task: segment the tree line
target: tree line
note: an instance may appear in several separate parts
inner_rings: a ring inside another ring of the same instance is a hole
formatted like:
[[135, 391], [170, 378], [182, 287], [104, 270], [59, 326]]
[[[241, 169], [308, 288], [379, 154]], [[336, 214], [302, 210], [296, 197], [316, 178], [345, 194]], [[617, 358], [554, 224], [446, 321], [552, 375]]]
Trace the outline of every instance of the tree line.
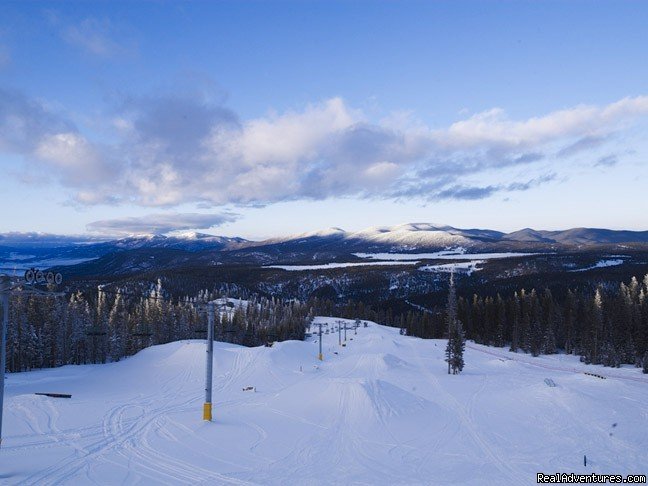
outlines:
[[[210, 292], [202, 290], [194, 298], [175, 297], [158, 282], [154, 285], [142, 283], [74, 292], [65, 299], [12, 296], [10, 321], [7, 338], [7, 371], [18, 371], [69, 364], [105, 363], [129, 356], [148, 346], [179, 340], [206, 337], [207, 321], [206, 313], [201, 303], [229, 294], [244, 300], [229, 299], [227, 306], [219, 306], [214, 333], [215, 340], [251, 346], [289, 339], [303, 339], [309, 323], [315, 315], [368, 320], [402, 329], [403, 334], [425, 338], [448, 338], [449, 325], [445, 306], [426, 308], [407, 301], [382, 302], [375, 307], [356, 300], [341, 302], [314, 297], [305, 302], [261, 296], [238, 286], [220, 287]], [[568, 289], [556, 296], [548, 289], [521, 289], [509, 294], [458, 296], [456, 318], [465, 337], [479, 343], [537, 355], [563, 352], [581, 356], [582, 362], [612, 366], [627, 364], [642, 366], [648, 374], [648, 274], [641, 282], [635, 278], [620, 284], [605, 283], [591, 288]]]
[[[466, 337], [478, 343], [500, 347], [508, 347], [513, 352], [522, 351], [534, 356], [563, 352], [580, 356], [582, 362], [614, 367], [627, 364], [643, 367], [643, 372], [648, 373], [648, 274], [641, 282], [633, 277], [628, 283], [612, 284], [601, 284], [592, 289], [568, 289], [563, 295], [555, 296], [548, 288], [539, 291], [522, 289], [509, 295], [460, 297], [457, 303], [457, 317], [461, 321]], [[401, 316], [403, 333], [426, 338], [447, 338], [447, 332], [443, 324], [445, 316], [441, 311], [429, 313], [425, 319], [413, 312]]]
[[[207, 331], [206, 307], [200, 304], [215, 299], [221, 295], [214, 292], [202, 291], [194, 298], [171, 298], [159, 282], [144, 293], [122, 288], [111, 289], [99, 287], [95, 292], [74, 292], [67, 298], [37, 298], [17, 293], [12, 296], [10, 304], [10, 318], [7, 334], [7, 370], [13, 372], [72, 364], [103, 363], [120, 360], [152, 345], [187, 339], [205, 338]], [[214, 336], [216, 340], [249, 346], [255, 346], [288, 339], [302, 340], [313, 316], [310, 307], [298, 301], [253, 296], [247, 300], [221, 299], [217, 309]]]

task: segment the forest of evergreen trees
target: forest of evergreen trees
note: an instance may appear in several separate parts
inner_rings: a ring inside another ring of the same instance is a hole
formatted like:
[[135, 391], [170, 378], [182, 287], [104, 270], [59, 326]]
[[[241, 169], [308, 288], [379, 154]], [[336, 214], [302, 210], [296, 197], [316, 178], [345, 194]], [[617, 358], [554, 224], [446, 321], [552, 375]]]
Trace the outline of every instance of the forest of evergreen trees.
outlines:
[[[199, 304], [221, 296], [204, 291], [192, 299], [171, 299], [159, 283], [146, 293], [133, 293], [126, 290], [98, 290], [93, 293], [75, 292], [69, 299], [55, 298], [37, 298], [16, 294], [11, 298], [9, 327], [7, 333], [7, 371], [19, 371], [70, 364], [102, 363], [119, 360], [149, 346], [184, 339], [206, 338], [207, 324], [205, 306]], [[306, 305], [295, 301], [287, 301], [251, 296], [246, 304], [236, 305], [231, 302], [218, 311], [215, 326], [215, 340], [253, 346], [289, 339], [303, 339], [306, 328], [312, 318]]]
[[[552, 354], [560, 351], [581, 356], [582, 362], [615, 367], [625, 364], [640, 366], [648, 373], [648, 274], [641, 282], [635, 277], [628, 283], [600, 285], [594, 289], [568, 290], [565, 295], [554, 296], [549, 289], [527, 291], [523, 289], [507, 296], [483, 297], [478, 295], [458, 299], [458, 315], [467, 337], [478, 343], [500, 347], [507, 346], [513, 351], [522, 351], [537, 356], [541, 354]], [[400, 326], [407, 334], [427, 338], [445, 338], [444, 314], [440, 313], [420, 316], [413, 312], [404, 317]]]
[[[156, 285], [76, 292], [67, 298], [38, 298], [16, 295], [12, 297], [10, 321], [7, 338], [7, 371], [19, 371], [70, 364], [103, 363], [129, 356], [148, 346], [184, 339], [206, 338], [206, 309], [198, 303], [229, 294], [248, 301], [246, 305], [238, 306], [230, 303], [227, 311], [219, 310], [214, 336], [216, 340], [251, 346], [289, 339], [302, 339], [314, 314], [369, 320], [401, 329], [404, 334], [425, 338], [447, 338], [445, 307], [429, 308], [407, 304], [408, 310], [404, 310], [403, 302], [384, 302], [376, 308], [357, 300], [340, 303], [315, 297], [306, 302], [263, 297], [236, 286], [199, 292], [195, 298], [172, 298], [159, 281]], [[610, 284], [568, 290], [554, 296], [549, 289], [519, 290], [508, 295], [457, 297], [457, 315], [467, 339], [480, 343], [538, 355], [562, 352], [581, 356], [582, 362], [612, 366], [627, 364], [642, 366], [648, 374], [648, 274], [641, 282], [633, 277], [628, 283]]]

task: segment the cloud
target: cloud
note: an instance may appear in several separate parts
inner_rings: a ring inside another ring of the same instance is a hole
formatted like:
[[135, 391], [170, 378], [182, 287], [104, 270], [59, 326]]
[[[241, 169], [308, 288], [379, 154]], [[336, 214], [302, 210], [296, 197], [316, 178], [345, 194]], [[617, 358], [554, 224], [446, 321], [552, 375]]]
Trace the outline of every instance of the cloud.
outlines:
[[76, 130], [74, 125], [63, 117], [46, 108], [41, 102], [29, 98], [17, 90], [13, 90], [0, 88], [0, 151], [22, 154], [28, 153], [35, 149], [42, 139], [47, 136]]
[[595, 166], [600, 167], [602, 166], [609, 167], [616, 165], [618, 163], [618, 159], [617, 155], [613, 154], [609, 154], [609, 155], [599, 158], [595, 164]]
[[235, 221], [238, 217], [236, 214], [226, 212], [213, 214], [189, 213], [177, 213], [155, 214], [139, 217], [129, 217], [97, 221], [90, 223], [86, 226], [87, 230], [94, 233], [116, 236], [150, 234], [165, 234], [174, 231], [182, 230], [207, 229]]
[[455, 185], [440, 191], [433, 195], [429, 198], [438, 200], [445, 199], [468, 200], [476, 200], [488, 198], [494, 194], [500, 192], [525, 191], [542, 184], [556, 179], [556, 174], [549, 174], [524, 182], [516, 182], [508, 184], [481, 186], [477, 186]]
[[136, 43], [132, 40], [132, 36], [122, 28], [117, 26], [108, 18], [87, 17], [79, 20], [72, 20], [62, 17], [57, 13], [51, 10], [44, 13], [50, 24], [57, 32], [63, 41], [72, 46], [93, 57], [106, 58], [115, 58], [129, 55], [137, 50]]
[[488, 110], [440, 129], [407, 122], [402, 116], [376, 123], [337, 97], [292, 110], [244, 120], [231, 110], [202, 93], [179, 92], [122, 99], [111, 108], [112, 131], [101, 138], [112, 142], [98, 143], [60, 114], [19, 93], [0, 90], [0, 151], [19, 154], [71, 190], [73, 200], [82, 205], [127, 203], [145, 207], [175, 207], [187, 203], [206, 208], [230, 204], [260, 206], [281, 201], [331, 198], [335, 197], [452, 199], [480, 199], [500, 192], [529, 189], [552, 179], [513, 184], [474, 185], [468, 181], [483, 173], [494, 179], [508, 168], [538, 165], [551, 166], [555, 159], [577, 153], [594, 154], [602, 141], [621, 131], [638, 117], [648, 115], [648, 97], [626, 98], [602, 107], [582, 105], [523, 120], [510, 120], [501, 109]]
[[474, 115], [465, 120], [453, 123], [448, 129], [433, 131], [433, 136], [439, 145], [449, 150], [460, 150], [482, 148], [520, 149], [557, 141], [569, 137], [583, 137], [608, 133], [620, 123], [626, 122], [633, 118], [648, 114], [648, 96], [626, 97], [618, 101], [602, 107], [587, 105], [580, 105], [573, 108], [555, 111], [543, 116], [519, 121], [510, 120], [502, 109], [496, 108]]
[[554, 173], [550, 173], [535, 178], [523, 183], [517, 182], [509, 184], [503, 187], [504, 190], [509, 191], [525, 191], [538, 186], [542, 184], [547, 183], [553, 181], [557, 179], [557, 175]]
[[92, 144], [77, 132], [63, 132], [56, 134], [48, 134], [40, 140], [33, 153], [37, 159], [57, 170], [59, 174], [66, 174], [62, 181], [67, 185], [75, 186], [86, 185], [99, 185], [112, 176], [114, 167], [110, 163], [97, 145]]
[[499, 188], [491, 185], [483, 187], [471, 186], [455, 185], [437, 193], [434, 197], [434, 199], [447, 199], [470, 200], [475, 200], [484, 199], [490, 196], [499, 190]]
[[29, 98], [17, 91], [0, 88], [0, 152], [22, 155], [29, 161], [27, 171], [38, 172], [42, 169], [54, 174], [60, 183], [74, 189], [87, 188], [96, 189], [102, 187], [119, 167], [119, 164], [110, 158], [111, 149], [89, 141], [80, 133], [75, 124], [62, 115], [54, 112], [41, 102]]
[[557, 153], [557, 157], [561, 158], [568, 157], [572, 156], [578, 153], [585, 151], [589, 151], [594, 148], [596, 148], [603, 144], [607, 139], [609, 137], [597, 136], [586, 136], [579, 139], [575, 142], [570, 144], [563, 148]]

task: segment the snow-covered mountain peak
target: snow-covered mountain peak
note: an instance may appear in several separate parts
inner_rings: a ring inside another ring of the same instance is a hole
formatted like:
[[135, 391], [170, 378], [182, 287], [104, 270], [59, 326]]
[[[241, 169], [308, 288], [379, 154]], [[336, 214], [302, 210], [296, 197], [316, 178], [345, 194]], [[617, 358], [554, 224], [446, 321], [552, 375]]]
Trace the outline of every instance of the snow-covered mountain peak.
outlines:
[[210, 237], [213, 235], [209, 235], [201, 233], [194, 231], [180, 231], [182, 232], [173, 233], [168, 235], [176, 238], [180, 238], [192, 240], [198, 239], [201, 238]]
[[443, 224], [431, 223], [407, 223], [398, 225], [390, 227], [390, 231], [440, 231], [452, 230], [456, 228]]
[[344, 230], [337, 227], [332, 227], [321, 230], [318, 230], [304, 233], [297, 236], [302, 238], [311, 237], [322, 237], [339, 236], [343, 236], [348, 233]]
[[436, 225], [425, 223], [408, 223], [399, 225], [387, 227], [371, 227], [355, 233], [349, 234], [349, 238], [369, 241], [375, 243], [406, 247], [443, 247], [451, 245], [465, 245], [469, 244], [469, 239], [460, 234], [461, 231], [446, 225]]

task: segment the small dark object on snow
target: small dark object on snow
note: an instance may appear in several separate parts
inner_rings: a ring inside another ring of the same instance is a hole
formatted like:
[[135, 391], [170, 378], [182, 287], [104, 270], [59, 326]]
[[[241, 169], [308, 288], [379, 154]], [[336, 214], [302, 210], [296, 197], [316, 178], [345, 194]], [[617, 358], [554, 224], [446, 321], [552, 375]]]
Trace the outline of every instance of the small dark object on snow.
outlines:
[[601, 375], [594, 373], [588, 372], [584, 372], [585, 375], [587, 375], [595, 377], [602, 379], [606, 379], [606, 376]]
[[242, 389], [244, 391], [249, 391], [256, 392], [256, 390], [254, 386], [249, 386]]
[[613, 423], [612, 426], [612, 427], [616, 427], [618, 424], [617, 423]]
[[35, 395], [39, 395], [57, 398], [71, 398], [72, 396], [71, 394], [51, 393], [36, 392]]
[[584, 456], [584, 465], [586, 468], [587, 464], [587, 458], [585, 454]]

